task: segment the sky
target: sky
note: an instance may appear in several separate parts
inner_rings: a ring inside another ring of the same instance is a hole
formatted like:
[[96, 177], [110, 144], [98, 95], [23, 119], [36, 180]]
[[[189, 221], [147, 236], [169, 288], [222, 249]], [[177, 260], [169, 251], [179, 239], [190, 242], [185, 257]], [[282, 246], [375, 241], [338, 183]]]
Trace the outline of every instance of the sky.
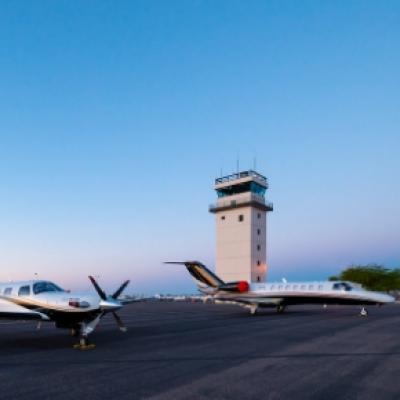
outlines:
[[199, 259], [213, 268], [215, 257], [215, 224], [207, 206], [215, 200], [213, 185], [215, 177], [242, 169], [255, 168], [269, 178], [268, 200], [274, 202], [274, 211], [268, 214], [268, 279], [323, 279], [356, 263], [380, 263], [390, 267], [400, 267], [400, 156], [400, 3], [396, 1], [156, 1], [2, 1], [0, 10], [0, 280], [40, 278], [53, 280], [69, 289], [89, 289], [88, 273], [98, 276], [101, 285], [111, 291], [126, 279], [132, 279], [128, 293], [168, 293], [195, 292], [195, 286], [183, 267], [162, 265], [165, 260]]

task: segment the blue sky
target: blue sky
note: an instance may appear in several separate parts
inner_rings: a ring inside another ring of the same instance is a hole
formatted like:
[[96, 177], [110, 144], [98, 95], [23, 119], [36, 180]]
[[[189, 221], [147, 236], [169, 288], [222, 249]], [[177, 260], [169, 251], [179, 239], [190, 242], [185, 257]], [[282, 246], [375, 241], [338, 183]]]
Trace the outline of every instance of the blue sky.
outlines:
[[257, 158], [257, 169], [270, 179], [269, 199], [275, 204], [268, 223], [269, 279], [322, 279], [353, 263], [382, 263], [391, 267], [400, 266], [399, 158], [400, 140], [400, 4], [396, 1], [373, 2], [369, 1], [81, 1], [1, 1], [0, 14], [0, 280], [28, 278], [36, 272], [67, 287], [83, 289], [89, 287], [88, 273], [99, 275], [103, 285], [110, 289], [126, 278], [132, 278], [131, 291], [147, 293], [193, 291], [193, 283], [181, 268], [161, 265], [162, 260], [196, 258], [214, 266], [214, 217], [208, 213], [208, 204], [214, 201], [213, 180], [218, 174], [234, 172], [238, 156], [241, 169], [248, 169]]

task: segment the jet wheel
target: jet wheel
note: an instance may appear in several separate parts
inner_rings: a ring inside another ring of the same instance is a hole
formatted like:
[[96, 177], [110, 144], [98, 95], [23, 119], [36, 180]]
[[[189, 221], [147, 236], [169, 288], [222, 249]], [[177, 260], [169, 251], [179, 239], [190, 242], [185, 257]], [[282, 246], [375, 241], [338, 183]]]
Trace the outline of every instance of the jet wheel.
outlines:
[[368, 311], [363, 307], [360, 312], [360, 316], [365, 317], [369, 316], [368, 315]]
[[278, 305], [277, 308], [277, 313], [281, 314], [284, 313], [286, 307], [282, 305]]

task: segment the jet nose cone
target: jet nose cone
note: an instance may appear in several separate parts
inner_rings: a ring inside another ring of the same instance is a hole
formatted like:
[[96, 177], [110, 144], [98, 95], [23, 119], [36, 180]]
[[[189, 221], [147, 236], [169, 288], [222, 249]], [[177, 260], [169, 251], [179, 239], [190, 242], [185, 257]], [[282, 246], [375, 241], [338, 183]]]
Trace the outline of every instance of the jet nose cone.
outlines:
[[385, 295], [386, 301], [388, 303], [390, 303], [395, 302], [395, 298], [393, 296], [389, 295]]
[[384, 303], [390, 303], [395, 302], [395, 298], [390, 295], [387, 294], [379, 293], [379, 297], [378, 301], [383, 304]]
[[122, 307], [122, 305], [118, 300], [112, 299], [107, 299], [105, 300], [101, 300], [99, 304], [100, 308], [104, 310], [112, 310], [114, 311]]

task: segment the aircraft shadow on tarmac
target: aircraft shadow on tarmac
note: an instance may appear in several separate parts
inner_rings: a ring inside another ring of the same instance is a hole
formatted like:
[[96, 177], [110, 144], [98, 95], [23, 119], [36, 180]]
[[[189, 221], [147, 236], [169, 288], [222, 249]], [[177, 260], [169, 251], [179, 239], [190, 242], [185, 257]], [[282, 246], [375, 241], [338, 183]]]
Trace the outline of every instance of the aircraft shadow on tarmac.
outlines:
[[[327, 309], [313, 308], [308, 309], [294, 308], [288, 309], [284, 313], [280, 314], [269, 308], [262, 309], [254, 315], [250, 316], [248, 312], [244, 310], [232, 309], [232, 312], [222, 313], [216, 312], [212, 319], [217, 326], [219, 321], [229, 321], [233, 324], [238, 323], [259, 323], [262, 321], [269, 322], [286, 320], [289, 322], [291, 318], [304, 317], [326, 318], [327, 320], [339, 318], [343, 319], [352, 318], [356, 318], [357, 312], [357, 308], [352, 307], [340, 308], [331, 307]], [[31, 331], [25, 331], [9, 336], [6, 332], [0, 341], [1, 353], [18, 350], [23, 351], [52, 351], [56, 349], [63, 349], [71, 347], [76, 339], [69, 335], [67, 331], [62, 333], [49, 327], [32, 335], [32, 331], [36, 332], [33, 325]], [[175, 333], [176, 328], [174, 323], [163, 323], [147, 326], [142, 323], [128, 326], [128, 332], [123, 333], [117, 331], [113, 328], [104, 327], [97, 330], [96, 334], [93, 338], [93, 342], [100, 348], [109, 348], [134, 339], [143, 339], [159, 335], [160, 333], [167, 334]], [[190, 332], [201, 330], [203, 325], [201, 319], [187, 322], [187, 331]], [[384, 356], [389, 354], [383, 353], [372, 353], [364, 355], [379, 356]], [[354, 354], [341, 354], [341, 356], [351, 356]], [[283, 355], [279, 357], [294, 357], [296, 356]], [[339, 356], [339, 354], [334, 354], [331, 356]], [[393, 355], [397, 353], [390, 353], [389, 355]], [[208, 324], [205, 329], [209, 328]], [[295, 355], [298, 357], [302, 355]]]
[[[76, 340], [74, 337], [55, 331], [54, 333], [49, 332], [41, 333], [37, 335], [33, 335], [30, 333], [25, 333], [17, 336], [5, 338], [0, 341], [0, 346], [2, 350], [0, 354], [8, 350], [33, 351], [33, 350], [42, 351], [53, 351], [56, 349], [63, 349], [72, 347]], [[110, 329], [109, 331], [96, 332], [94, 343], [98, 344], [99, 346], [108, 347], [116, 343], [121, 344], [121, 342], [125, 341], [129, 338], [127, 333], [116, 332]]]

